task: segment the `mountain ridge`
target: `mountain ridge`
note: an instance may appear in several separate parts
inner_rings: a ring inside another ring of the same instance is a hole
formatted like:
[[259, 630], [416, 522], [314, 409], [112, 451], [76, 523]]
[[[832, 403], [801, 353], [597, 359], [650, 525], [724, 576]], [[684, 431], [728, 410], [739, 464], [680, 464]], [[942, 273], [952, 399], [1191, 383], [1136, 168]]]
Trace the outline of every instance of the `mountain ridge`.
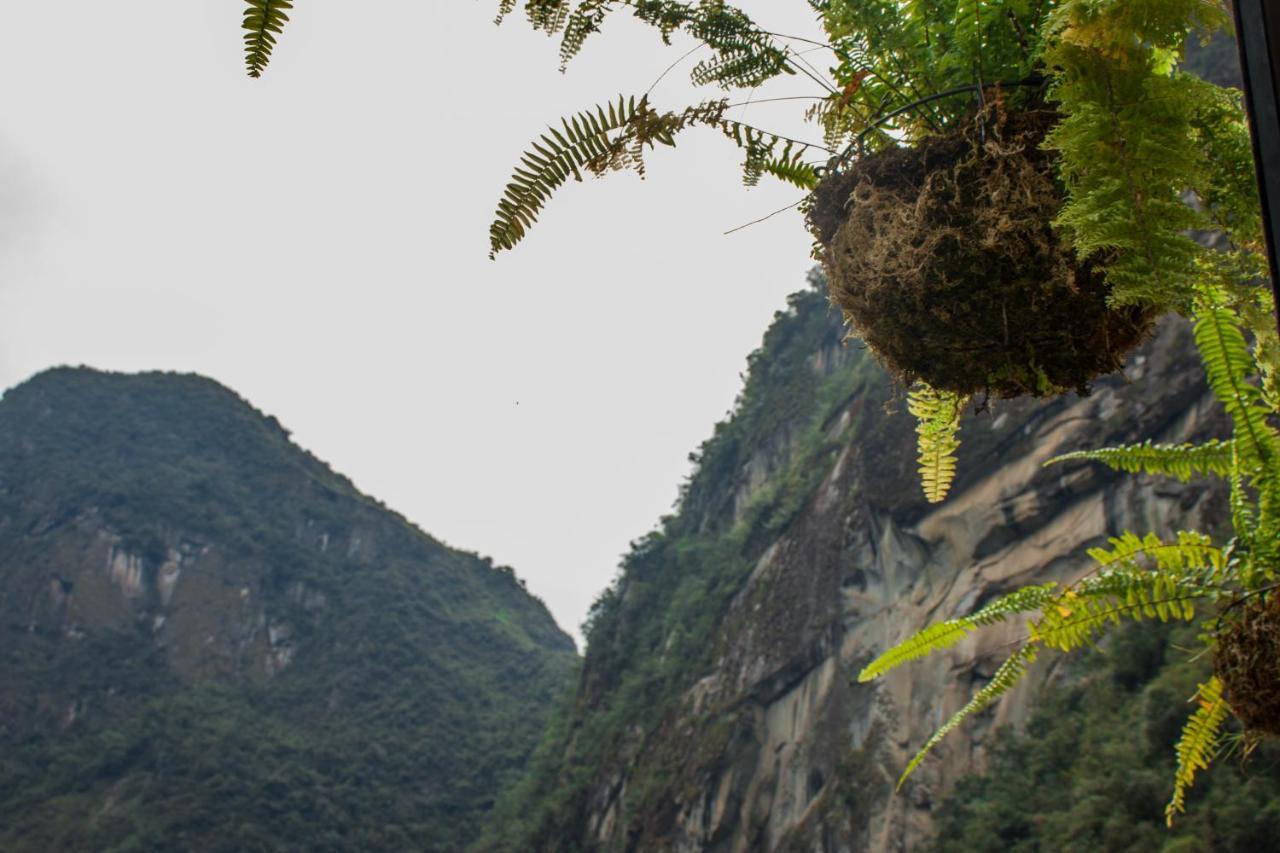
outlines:
[[460, 849], [474, 834], [501, 787], [518, 772], [540, 732], [544, 713], [576, 664], [573, 642], [509, 569], [447, 546], [372, 499], [293, 442], [282, 425], [215, 381], [187, 373], [112, 374], [81, 368], [54, 368], [6, 392], [0, 403], [0, 620], [8, 652], [0, 658], [0, 742], [0, 846], [10, 849], [145, 849], [177, 843], [188, 849]]

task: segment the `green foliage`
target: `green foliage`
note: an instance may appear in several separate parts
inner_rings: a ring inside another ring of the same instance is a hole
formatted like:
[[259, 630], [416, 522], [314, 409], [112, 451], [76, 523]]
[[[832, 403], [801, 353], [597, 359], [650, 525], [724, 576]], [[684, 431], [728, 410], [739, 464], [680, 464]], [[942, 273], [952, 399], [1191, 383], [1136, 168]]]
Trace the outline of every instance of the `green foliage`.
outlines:
[[1037, 651], [1035, 645], [1027, 644], [1008, 657], [995, 672], [990, 681], [974, 694], [972, 698], [934, 733], [910, 761], [897, 782], [899, 790], [908, 777], [939, 742], [969, 716], [987, 707], [1009, 691], [1027, 674], [1027, 667], [1036, 659]]
[[1174, 541], [1163, 541], [1151, 533], [1142, 538], [1130, 533], [1111, 540], [1111, 548], [1093, 548], [1089, 553], [1098, 565], [1097, 571], [1066, 587], [1055, 582], [1022, 588], [969, 615], [928, 626], [880, 655], [857, 675], [860, 682], [870, 681], [903, 664], [955, 645], [974, 629], [1032, 611], [1039, 613], [1028, 622], [1028, 635], [981, 690], [932, 735], [907, 766], [899, 782], [899, 786], [936, 744], [971, 714], [990, 705], [1021, 679], [1041, 648], [1067, 652], [1090, 646], [1111, 626], [1147, 618], [1193, 620], [1196, 600], [1217, 598], [1226, 559], [1201, 533], [1181, 532]]
[[1000, 598], [967, 616], [936, 623], [914, 634], [905, 641], [890, 648], [864, 667], [857, 677], [861, 683], [872, 680], [903, 664], [954, 646], [977, 628], [1003, 621], [1011, 615], [1039, 610], [1057, 599], [1062, 593], [1061, 585], [1054, 583], [1025, 587]]
[[659, 144], [675, 147], [675, 136], [689, 127], [704, 126], [715, 128], [745, 152], [743, 174], [746, 185], [754, 185], [764, 173], [806, 189], [817, 183], [815, 170], [802, 159], [810, 146], [723, 117], [730, 104], [725, 99], [710, 101], [675, 112], [660, 113], [650, 105], [647, 95], [637, 99], [632, 95], [561, 120], [561, 128], [550, 128], [524, 153], [499, 202], [490, 229], [490, 257], [515, 246], [525, 235], [552, 194], [571, 177], [581, 182], [584, 172], [599, 176], [612, 171], [631, 170], [645, 176], [644, 150]]
[[1198, 685], [1195, 700], [1198, 706], [1186, 723], [1175, 749], [1177, 756], [1177, 767], [1174, 774], [1175, 784], [1172, 797], [1166, 808], [1166, 824], [1172, 826], [1176, 815], [1185, 812], [1186, 793], [1190, 788], [1198, 771], [1207, 769], [1216, 754], [1221, 735], [1221, 729], [1228, 716], [1228, 707], [1222, 695], [1223, 684], [1215, 675], [1208, 682]]
[[917, 420], [917, 431], [920, 479], [927, 500], [932, 503], [940, 502], [945, 498], [956, 473], [956, 458], [954, 454], [959, 445], [958, 433], [960, 418], [968, 399], [953, 392], [939, 391], [922, 383], [911, 391], [908, 400], [908, 409]]
[[[664, 42], [669, 43], [673, 33], [681, 30], [711, 49], [713, 57], [697, 62], [689, 76], [696, 85], [717, 85], [723, 88], [750, 88], [780, 74], [794, 73], [788, 50], [778, 44], [772, 35], [759, 29], [744, 12], [719, 0], [700, 0], [694, 4], [667, 0], [526, 0], [524, 6], [528, 20], [533, 27], [550, 35], [561, 34], [560, 56], [562, 69], [580, 52], [586, 39], [599, 30], [610, 13], [627, 8], [637, 19], [659, 31]], [[517, 0], [501, 0], [497, 19], [500, 23], [517, 6]]]
[[1234, 468], [1236, 452], [1234, 442], [1213, 440], [1200, 444], [1165, 445], [1153, 443], [1149, 440], [1139, 444], [1074, 452], [1055, 457], [1045, 464], [1057, 464], [1076, 461], [1093, 461], [1102, 463], [1115, 470], [1131, 473], [1145, 473], [1171, 477], [1186, 482], [1194, 476], [1212, 475], [1225, 478], [1230, 476]]
[[259, 78], [267, 65], [276, 43], [276, 36], [281, 33], [289, 18], [286, 12], [293, 7], [292, 0], [245, 0], [247, 7], [244, 13], [242, 28], [247, 31], [244, 36], [247, 72], [251, 78]]
[[1276, 434], [1267, 422], [1269, 412], [1260, 389], [1249, 380], [1258, 369], [1235, 314], [1218, 305], [1209, 305], [1198, 314], [1194, 325], [1196, 342], [1203, 358], [1210, 387], [1234, 423], [1237, 450], [1247, 470], [1271, 460], [1276, 454]]
[[[1248, 761], [1219, 759], [1213, 773], [1200, 778], [1185, 800], [1186, 811], [1171, 829], [1166, 827], [1165, 811], [1187, 699], [1211, 678], [1207, 657], [1188, 658], [1183, 649], [1197, 644], [1195, 627], [1172, 623], [1168, 625], [1133, 625], [1114, 633], [1098, 648], [1064, 662], [1064, 677], [1044, 691], [1021, 732], [1005, 729], [983, 739], [989, 748], [986, 772], [961, 779], [948, 799], [933, 804], [935, 832], [931, 850], [940, 853], [998, 850], [1013, 853], [1130, 853], [1147, 850], [1243, 853], [1271, 849], [1280, 833], [1280, 755], [1274, 746], [1262, 745]], [[1228, 724], [1225, 743], [1238, 736]]]
[[[914, 108], [917, 101], [960, 87], [1026, 79], [1036, 68], [1043, 39], [1043, 19], [1049, 4], [1039, 2], [974, 0], [907, 0], [809, 0], [819, 13], [839, 62], [833, 70], [840, 91], [815, 112], [823, 122], [830, 142], [865, 135], [870, 150], [950, 129], [972, 118], [975, 96], [970, 90]], [[881, 118], [901, 111], [900, 116], [880, 124]]]
[[1208, 33], [1227, 23], [1220, 4], [1206, 0], [1069, 0], [1055, 8], [1048, 25], [1052, 38], [1043, 59], [1055, 71], [1052, 95], [1064, 116], [1045, 144], [1058, 150], [1068, 198], [1056, 221], [1080, 253], [1104, 258], [1115, 304], [1142, 302], [1188, 311], [1197, 279], [1197, 259], [1207, 251], [1186, 234], [1191, 229], [1211, 227], [1210, 217], [1185, 202], [1188, 191], [1238, 223], [1252, 220], [1257, 195], [1251, 184], [1252, 160], [1242, 115], [1232, 96], [1212, 84], [1175, 69], [1193, 28]]
[[[360, 492], [321, 462], [293, 445], [280, 425], [209, 379], [172, 374], [114, 375], [58, 368], [8, 391], [0, 404], [0, 646], [0, 849], [18, 851], [132, 849], [266, 849], [459, 850], [473, 838], [499, 790], [517, 778], [574, 666], [573, 645], [509, 570], [442, 545]], [[143, 591], [128, 604], [101, 577], [101, 535], [141, 558]], [[288, 625], [293, 658], [271, 678], [252, 667], [269, 626], [252, 621], [254, 607], [272, 627]], [[168, 606], [152, 590], [171, 548], [192, 554]], [[80, 624], [66, 625], [42, 592], [61, 578]], [[197, 662], [182, 658], [183, 649], [201, 649]]]
[[[1211, 390], [1233, 420], [1233, 439], [1196, 446], [1159, 447], [1148, 444], [1069, 454], [1052, 459], [1049, 464], [1072, 460], [1098, 461], [1121, 470], [1161, 474], [1185, 480], [1195, 473], [1215, 475], [1231, 481], [1235, 537], [1228, 551], [1218, 547], [1205, 534], [1183, 531], [1171, 542], [1149, 533], [1142, 537], [1129, 531], [1110, 541], [1111, 547], [1089, 549], [1098, 569], [1069, 586], [1045, 585], [1021, 589], [972, 615], [927, 627], [885, 652], [862, 671], [858, 680], [870, 680], [901, 664], [952, 646], [972, 629], [1036, 608], [1038, 614], [1029, 620], [1027, 637], [1005, 663], [1001, 685], [985, 687], [930, 739], [907, 767], [904, 779], [935, 744], [969, 714], [987, 705], [1022, 673], [1020, 659], [1041, 647], [1067, 653], [1092, 645], [1110, 629], [1128, 622], [1148, 619], [1192, 621], [1201, 602], [1214, 603], [1252, 593], [1275, 578], [1280, 535], [1280, 501], [1275, 497], [1280, 476], [1280, 456], [1276, 452], [1277, 433], [1268, 421], [1275, 413], [1253, 379], [1260, 369], [1234, 314], [1223, 306], [1223, 292], [1205, 286], [1199, 289], [1194, 333]], [[1181, 811], [1195, 771], [1206, 766], [1225, 712], [1216, 680], [1201, 688], [1200, 705], [1184, 731], [1168, 818]]]

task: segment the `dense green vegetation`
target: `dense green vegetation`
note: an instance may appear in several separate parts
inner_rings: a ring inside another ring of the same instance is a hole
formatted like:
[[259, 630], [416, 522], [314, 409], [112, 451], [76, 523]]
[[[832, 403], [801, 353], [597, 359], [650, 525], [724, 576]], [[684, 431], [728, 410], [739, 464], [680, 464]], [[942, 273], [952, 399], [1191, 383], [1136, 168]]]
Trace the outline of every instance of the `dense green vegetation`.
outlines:
[[[60, 368], [9, 391], [0, 403], [0, 724], [0, 848], [7, 850], [460, 849], [476, 834], [497, 793], [523, 766], [554, 700], [575, 667], [572, 644], [510, 570], [442, 545], [367, 497], [291, 442], [281, 426], [211, 380], [167, 374], [124, 376]], [[142, 560], [142, 591], [129, 600], [104, 583], [100, 535]], [[273, 673], [263, 668], [266, 626], [287, 626], [290, 659]], [[171, 603], [155, 592], [161, 563], [178, 551], [190, 556]]]
[[1191, 791], [1186, 812], [1167, 830], [1164, 812], [1186, 700], [1209, 675], [1209, 660], [1188, 654], [1198, 645], [1193, 629], [1149, 625], [1128, 627], [1102, 649], [1075, 663], [1068, 683], [1050, 690], [1022, 733], [1000, 732], [993, 742], [994, 755], [988, 773], [967, 778], [938, 811], [937, 852], [942, 853], [993, 850], [1027, 853], [1034, 851], [1165, 851], [1169, 853], [1250, 853], [1274, 849], [1280, 836], [1280, 750], [1265, 744], [1246, 759], [1238, 743]]

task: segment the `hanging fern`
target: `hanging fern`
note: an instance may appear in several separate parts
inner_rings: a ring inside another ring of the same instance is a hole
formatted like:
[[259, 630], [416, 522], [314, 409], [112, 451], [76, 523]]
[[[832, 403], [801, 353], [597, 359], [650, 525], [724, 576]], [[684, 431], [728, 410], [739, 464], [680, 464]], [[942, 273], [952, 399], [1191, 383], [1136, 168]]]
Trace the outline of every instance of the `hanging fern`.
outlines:
[[[694, 65], [690, 77], [696, 85], [714, 84], [725, 88], [750, 88], [781, 74], [794, 73], [789, 52], [770, 35], [758, 28], [744, 12], [717, 0], [686, 3], [672, 0], [571, 0], [524, 0], [525, 15], [536, 30], [561, 36], [559, 52], [562, 71], [581, 51], [587, 39], [598, 31], [611, 13], [627, 8], [642, 22], [657, 29], [665, 42], [678, 30], [709, 46], [713, 56]], [[517, 5], [517, 0], [501, 0], [496, 20], [500, 24]]]
[[857, 675], [860, 682], [870, 681], [907, 662], [953, 647], [974, 630], [1025, 613], [1039, 613], [1028, 622], [1028, 635], [1018, 651], [1003, 664], [995, 677], [927, 741], [903, 773], [904, 780], [918, 765], [926, 753], [967, 716], [991, 703], [1021, 678], [1041, 647], [1066, 652], [1090, 645], [1111, 626], [1144, 619], [1189, 620], [1195, 618], [1197, 601], [1218, 599], [1227, 564], [1225, 555], [1203, 533], [1181, 532], [1170, 542], [1151, 534], [1141, 537], [1128, 532], [1110, 541], [1110, 548], [1093, 548], [1088, 553], [1098, 564], [1098, 571], [1067, 587], [1054, 582], [1021, 588], [966, 616], [928, 626], [877, 657]]
[[1022, 647], [1002, 663], [988, 683], [973, 696], [967, 704], [958, 711], [935, 732], [911, 760], [899, 778], [896, 786], [900, 789], [909, 775], [916, 769], [930, 751], [948, 734], [957, 727], [969, 716], [987, 707], [1013, 688], [1027, 673], [1027, 667], [1036, 660], [1037, 651], [1034, 645], [1029, 644]]
[[244, 37], [248, 77], [259, 78], [267, 65], [276, 42], [276, 36], [282, 32], [285, 24], [289, 20], [286, 11], [293, 7], [291, 0], [246, 0], [247, 7], [244, 13], [242, 28], [247, 31]]
[[1003, 621], [1012, 615], [1038, 610], [1056, 599], [1062, 592], [1062, 586], [1054, 581], [1041, 585], [1026, 587], [1002, 597], [967, 616], [949, 620], [929, 626], [882, 654], [862, 669], [858, 676], [858, 682], [870, 681], [905, 663], [922, 658], [955, 645], [977, 628]]
[[1196, 125], [1200, 114], [1217, 108], [1221, 101], [1217, 87], [1173, 68], [1193, 27], [1209, 32], [1226, 24], [1227, 16], [1219, 4], [1202, 0], [1168, 0], [1139, 4], [1124, 0], [1065, 0], [1051, 14], [1048, 30], [1053, 39], [1043, 58], [1055, 70], [1053, 94], [1064, 117], [1046, 143], [1060, 152], [1061, 171], [1068, 197], [1056, 221], [1080, 254], [1110, 253], [1113, 259], [1105, 266], [1116, 304], [1144, 303], [1187, 310], [1197, 281], [1196, 258], [1205, 251], [1188, 236], [1189, 229], [1210, 227], [1205, 217], [1183, 201], [1184, 192], [1215, 184]]
[[1276, 434], [1266, 421], [1269, 413], [1259, 387], [1251, 383], [1250, 378], [1258, 369], [1234, 314], [1220, 306], [1208, 306], [1199, 312], [1194, 327], [1195, 340], [1203, 359], [1210, 387], [1233, 421], [1240, 451], [1247, 464], [1255, 464], [1273, 456], [1276, 449]]
[[1172, 826], [1176, 815], [1185, 811], [1185, 798], [1197, 772], [1206, 769], [1217, 753], [1221, 737], [1221, 729], [1229, 710], [1223, 695], [1223, 683], [1215, 676], [1206, 683], [1199, 685], [1195, 699], [1198, 706], [1186, 723], [1176, 747], [1177, 760], [1174, 791], [1165, 811], [1167, 825]]
[[1198, 475], [1212, 475], [1224, 478], [1230, 477], [1233, 469], [1234, 445], [1232, 441], [1212, 440], [1199, 445], [1186, 444], [1176, 445], [1155, 444], [1149, 440], [1139, 444], [1074, 452], [1055, 457], [1045, 462], [1045, 466], [1075, 461], [1096, 461], [1121, 472], [1154, 474], [1172, 477], [1185, 482]]
[[643, 177], [645, 171], [644, 150], [659, 143], [674, 147], [677, 134], [696, 125], [715, 128], [745, 151], [742, 179], [750, 187], [765, 173], [806, 189], [817, 183], [814, 167], [803, 160], [810, 146], [724, 117], [729, 105], [725, 99], [709, 101], [674, 112], [657, 112], [645, 96], [637, 99], [633, 95], [561, 120], [561, 128], [550, 128], [524, 153], [498, 205], [490, 231], [490, 259], [503, 250], [513, 248], [525, 235], [552, 194], [571, 177], [580, 181], [584, 172], [599, 176], [612, 171], [632, 169]]
[[939, 391], [921, 382], [908, 396], [908, 409], [917, 420], [919, 474], [926, 499], [933, 504], [945, 498], [956, 473], [956, 458], [954, 454], [959, 445], [958, 434], [960, 416], [968, 398], [952, 392]]

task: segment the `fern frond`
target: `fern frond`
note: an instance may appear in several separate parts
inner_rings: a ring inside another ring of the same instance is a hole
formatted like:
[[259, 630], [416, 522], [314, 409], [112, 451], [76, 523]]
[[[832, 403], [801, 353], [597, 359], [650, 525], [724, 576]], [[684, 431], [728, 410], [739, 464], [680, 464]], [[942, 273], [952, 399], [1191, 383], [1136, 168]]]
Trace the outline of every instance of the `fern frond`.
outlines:
[[542, 31], [550, 35], [560, 32], [566, 25], [569, 19], [572, 4], [570, 0], [526, 0], [525, 9], [527, 20], [534, 29]]
[[241, 27], [248, 32], [244, 36], [248, 77], [259, 78], [267, 65], [276, 42], [276, 35], [280, 34], [288, 20], [286, 12], [294, 6], [291, 0], [246, 0], [247, 5]]
[[1184, 482], [1197, 475], [1212, 475], [1229, 478], [1233, 469], [1234, 445], [1232, 441], [1211, 440], [1203, 444], [1160, 445], [1149, 440], [1138, 444], [1067, 453], [1047, 460], [1045, 466], [1075, 461], [1092, 461], [1099, 462], [1115, 470], [1130, 473], [1145, 473], [1173, 477]]
[[1219, 590], [1199, 578], [1162, 570], [1148, 572], [1123, 569], [1088, 579], [1065, 593], [1051, 604], [1042, 609], [1040, 618], [1032, 621], [1029, 626], [1031, 642], [1065, 652], [1089, 646], [1112, 625], [1119, 625], [1125, 620], [1140, 621], [1145, 618], [1171, 619], [1189, 621], [1195, 617], [1195, 601], [1214, 597]]
[[1248, 380], [1256, 371], [1256, 364], [1234, 314], [1221, 306], [1207, 306], [1197, 312], [1194, 327], [1194, 337], [1204, 365], [1210, 387], [1233, 421], [1237, 447], [1247, 465], [1257, 465], [1272, 457], [1276, 450], [1276, 434], [1266, 421], [1269, 411], [1264, 402], [1261, 389]]
[[933, 747], [970, 715], [988, 706], [1011, 689], [1026, 675], [1028, 666], [1035, 660], [1037, 651], [1034, 645], [1029, 644], [1022, 647], [1001, 664], [989, 682], [971, 698], [969, 702], [955, 714], [934, 733], [909, 763], [896, 784], [899, 789]]
[[945, 498], [955, 475], [957, 461], [954, 453], [960, 444], [957, 436], [961, 411], [969, 398], [952, 392], [940, 391], [922, 383], [908, 395], [908, 410], [917, 418], [917, 426], [919, 473], [926, 499], [933, 504]]
[[787, 158], [786, 156], [765, 160], [759, 165], [762, 173], [770, 175], [784, 182], [804, 190], [813, 190], [818, 182], [818, 177], [814, 166], [800, 159], [800, 153]]
[[751, 187], [766, 173], [810, 190], [816, 183], [814, 168], [803, 161], [809, 145], [724, 118], [729, 102], [723, 99], [708, 101], [674, 112], [657, 112], [644, 96], [638, 99], [633, 96], [562, 119], [560, 129], [550, 128], [523, 155], [498, 204], [490, 230], [490, 257], [515, 246], [526, 234], [553, 193], [571, 177], [581, 181], [584, 171], [596, 175], [629, 169], [645, 176], [644, 149], [660, 144], [674, 146], [676, 136], [685, 129], [699, 125], [716, 128], [745, 151], [744, 182]]
[[882, 654], [862, 669], [858, 676], [858, 682], [867, 682], [903, 664], [954, 646], [976, 628], [997, 623], [1015, 614], [1038, 610], [1061, 595], [1063, 589], [1056, 581], [1040, 585], [1024, 587], [996, 600], [967, 616], [949, 620], [928, 626]]
[[1171, 827], [1177, 814], [1184, 812], [1186, 793], [1193, 783], [1196, 772], [1207, 768], [1215, 756], [1221, 739], [1221, 728], [1227, 717], [1228, 707], [1222, 695], [1223, 684], [1216, 675], [1207, 682], [1199, 685], [1195, 699], [1198, 706], [1186, 723], [1176, 747], [1177, 761], [1174, 791], [1165, 811], [1167, 825]]
[[550, 128], [524, 154], [505, 190], [490, 228], [491, 258], [500, 250], [511, 248], [522, 239], [553, 192], [570, 177], [581, 181], [583, 170], [590, 170], [614, 149], [611, 134], [623, 129], [639, 115], [652, 111], [645, 99], [619, 97], [618, 101], [561, 120], [561, 129]]

